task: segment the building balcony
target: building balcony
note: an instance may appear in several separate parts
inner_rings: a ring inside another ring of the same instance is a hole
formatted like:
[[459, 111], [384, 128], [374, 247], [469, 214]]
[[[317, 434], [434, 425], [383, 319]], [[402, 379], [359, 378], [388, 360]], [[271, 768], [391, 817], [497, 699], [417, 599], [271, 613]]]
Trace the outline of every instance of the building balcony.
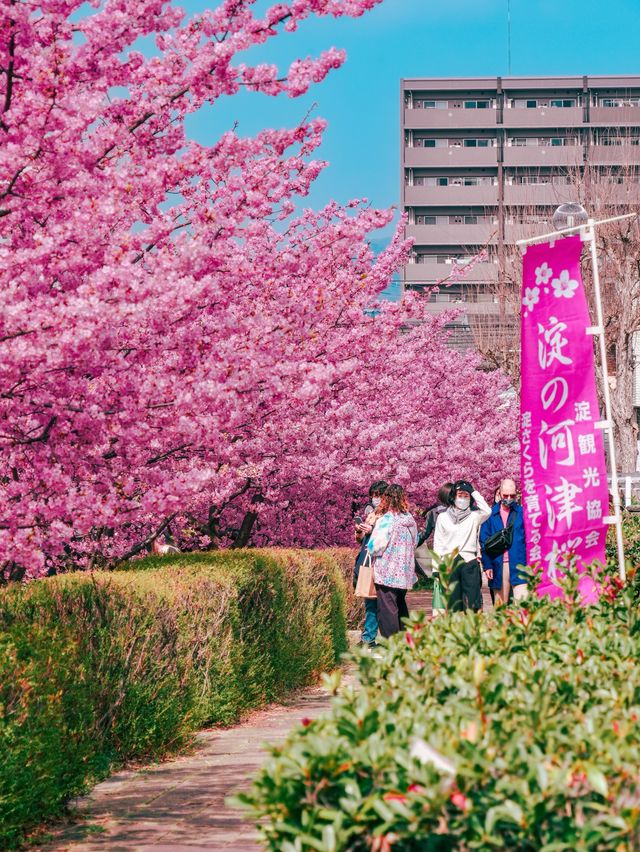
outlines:
[[505, 244], [512, 244], [519, 240], [524, 239], [532, 238], [554, 230], [552, 223], [550, 222], [505, 223]]
[[522, 108], [514, 108], [504, 109], [503, 125], [507, 128], [558, 128], [579, 126], [583, 124], [583, 107], [539, 107], [534, 109]]
[[[455, 310], [461, 311], [468, 320], [481, 317], [490, 319], [494, 324], [498, 321], [500, 314], [500, 309], [497, 301], [478, 302], [461, 299], [453, 300], [449, 302], [441, 301], [431, 298], [428, 303], [427, 309], [430, 314], [437, 316], [445, 312]], [[434, 295], [442, 295], [439, 293]]]
[[592, 165], [601, 165], [610, 166], [614, 165], [623, 167], [630, 165], [636, 166], [640, 165], [640, 145], [602, 145], [594, 144], [589, 147], [587, 155], [588, 163]]
[[569, 184], [526, 184], [522, 185], [504, 185], [504, 205], [530, 206], [532, 207], [544, 205], [555, 206], [568, 201], [575, 200], [577, 189]]
[[640, 107], [606, 107], [598, 106], [590, 108], [589, 121], [590, 125], [605, 126], [640, 126]]
[[404, 147], [404, 166], [409, 167], [437, 168], [482, 167], [497, 167], [497, 147], [481, 148], [453, 147], [432, 148], [416, 147]]
[[481, 109], [468, 109], [460, 108], [450, 109], [430, 108], [404, 109], [404, 128], [409, 129], [430, 129], [439, 128], [443, 129], [490, 128], [496, 128], [496, 120], [497, 110], [493, 108]]
[[487, 206], [496, 207], [498, 202], [498, 185], [472, 186], [421, 186], [404, 186], [404, 205], [419, 206]]
[[[452, 264], [435, 263], [409, 263], [404, 268], [404, 279], [406, 283], [421, 283], [433, 285], [447, 280], [453, 274], [457, 267]], [[498, 265], [490, 262], [476, 263], [467, 275], [463, 274], [459, 280], [463, 282], [491, 282], [497, 280], [498, 274]]]
[[414, 239], [416, 245], [460, 246], [464, 247], [471, 246], [482, 246], [488, 243], [493, 235], [495, 240], [498, 226], [490, 223], [482, 223], [475, 225], [456, 224], [430, 225], [408, 225], [406, 229], [406, 237]]
[[567, 145], [565, 146], [508, 146], [504, 148], [504, 162], [505, 166], [554, 167], [574, 167], [583, 164], [583, 145]]

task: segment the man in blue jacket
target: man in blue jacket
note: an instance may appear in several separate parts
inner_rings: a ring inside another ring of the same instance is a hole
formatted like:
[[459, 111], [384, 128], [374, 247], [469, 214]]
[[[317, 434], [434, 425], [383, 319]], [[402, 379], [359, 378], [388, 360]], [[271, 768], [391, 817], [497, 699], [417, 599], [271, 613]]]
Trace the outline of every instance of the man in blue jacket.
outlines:
[[[491, 516], [482, 525], [480, 531], [480, 540], [483, 569], [487, 576], [490, 588], [494, 590], [495, 601], [504, 603], [508, 602], [511, 590], [515, 601], [522, 600], [527, 597], [527, 579], [518, 571], [518, 567], [527, 565], [525, 533], [522, 507], [516, 503], [516, 482], [511, 479], [503, 479], [500, 485], [500, 501], [493, 506]], [[491, 558], [485, 552], [485, 545], [488, 539], [504, 528], [513, 525], [513, 540], [511, 546], [505, 553]]]

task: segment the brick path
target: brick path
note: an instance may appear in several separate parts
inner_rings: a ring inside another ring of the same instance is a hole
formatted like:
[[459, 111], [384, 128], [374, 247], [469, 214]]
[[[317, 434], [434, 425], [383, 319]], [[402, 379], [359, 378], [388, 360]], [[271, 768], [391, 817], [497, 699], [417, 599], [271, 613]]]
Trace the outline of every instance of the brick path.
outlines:
[[[59, 830], [52, 841], [36, 847], [43, 852], [59, 852], [63, 850], [113, 852], [178, 852], [182, 850], [232, 850], [236, 852], [255, 852], [260, 849], [254, 827], [243, 818], [244, 813], [225, 807], [225, 797], [246, 785], [264, 759], [263, 743], [281, 743], [292, 727], [304, 717], [314, 718], [329, 707], [329, 696], [322, 687], [314, 687], [282, 704], [255, 713], [235, 728], [206, 730], [198, 734], [194, 753], [141, 769], [121, 771], [96, 786], [89, 795], [76, 803], [83, 818], [75, 824]], [[409, 608], [430, 610], [431, 592], [416, 592], [409, 596]], [[483, 588], [485, 607], [490, 607], [487, 590]]]

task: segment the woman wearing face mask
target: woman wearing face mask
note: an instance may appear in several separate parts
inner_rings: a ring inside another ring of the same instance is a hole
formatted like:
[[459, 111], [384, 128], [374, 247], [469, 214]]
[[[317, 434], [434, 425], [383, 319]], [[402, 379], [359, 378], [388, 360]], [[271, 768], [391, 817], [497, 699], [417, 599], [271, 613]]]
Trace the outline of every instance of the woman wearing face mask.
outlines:
[[434, 539], [434, 551], [441, 558], [455, 555], [452, 573], [449, 579], [449, 611], [470, 610], [480, 611], [482, 606], [480, 565], [478, 559], [478, 545], [479, 531], [482, 524], [491, 514], [491, 509], [480, 493], [467, 480], [459, 480], [453, 484], [449, 500], [449, 508], [437, 517]]
[[[500, 484], [500, 503], [494, 506], [490, 518], [481, 526], [480, 535], [483, 569], [489, 581], [489, 588], [493, 590], [496, 602], [507, 603], [511, 592], [516, 602], [527, 597], [527, 579], [519, 573], [518, 566], [527, 564], [525, 532], [522, 507], [516, 503], [517, 488], [514, 479], [506, 478]], [[512, 544], [504, 554], [489, 556], [484, 549], [485, 542], [501, 530], [513, 526]]]
[[[369, 500], [362, 513], [362, 518], [355, 523], [355, 536], [360, 548], [355, 564], [353, 585], [356, 586], [360, 569], [367, 552], [367, 545], [374, 526], [379, 516], [379, 509], [382, 496], [388, 486], [387, 482], [380, 480], [373, 482], [369, 489]], [[358, 645], [375, 649], [378, 630], [378, 610], [376, 598], [364, 598], [364, 605], [365, 615], [364, 624]]]

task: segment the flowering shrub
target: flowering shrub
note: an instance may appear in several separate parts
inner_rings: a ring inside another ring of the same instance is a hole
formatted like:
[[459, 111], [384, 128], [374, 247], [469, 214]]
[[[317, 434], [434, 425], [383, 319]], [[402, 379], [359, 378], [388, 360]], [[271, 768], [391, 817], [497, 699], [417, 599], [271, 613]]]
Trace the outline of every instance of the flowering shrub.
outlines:
[[346, 647], [344, 583], [335, 557], [329, 554], [287, 551], [238, 552], [145, 560], [126, 572], [90, 575], [72, 574], [0, 592], [0, 849], [16, 845], [27, 828], [60, 811], [66, 800], [128, 757], [159, 757], [187, 741], [194, 730], [205, 724], [229, 724], [248, 711], [314, 679], [320, 671], [333, 668]]
[[243, 800], [264, 823], [261, 828], [270, 849], [286, 852], [297, 850], [404, 850], [489, 849], [636, 849], [640, 840], [640, 687], [637, 669], [640, 646], [640, 617], [631, 592], [606, 581], [607, 592], [598, 606], [581, 607], [575, 582], [567, 602], [532, 599], [524, 607], [510, 606], [484, 615], [456, 614], [431, 622], [423, 615], [414, 617], [408, 630], [387, 643], [378, 660], [364, 654], [357, 659], [361, 687], [341, 689], [328, 716], [297, 730], [283, 747], [277, 748]]

